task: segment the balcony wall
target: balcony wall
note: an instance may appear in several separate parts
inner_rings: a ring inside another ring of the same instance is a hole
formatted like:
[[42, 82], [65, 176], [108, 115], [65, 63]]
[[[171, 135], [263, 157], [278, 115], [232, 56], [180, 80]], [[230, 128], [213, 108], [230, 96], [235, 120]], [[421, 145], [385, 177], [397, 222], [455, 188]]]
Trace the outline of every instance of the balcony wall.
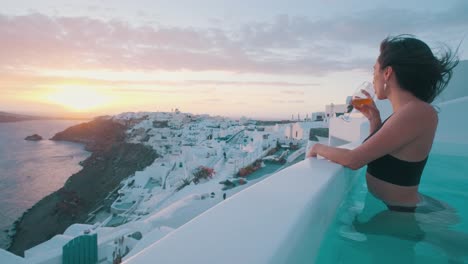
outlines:
[[150, 263], [156, 260], [162, 263], [309, 263], [315, 258], [320, 242], [340, 203], [358, 172], [347, 169], [326, 160], [314, 159], [308, 159], [279, 172], [228, 199], [202, 214], [126, 261], [124, 263]]

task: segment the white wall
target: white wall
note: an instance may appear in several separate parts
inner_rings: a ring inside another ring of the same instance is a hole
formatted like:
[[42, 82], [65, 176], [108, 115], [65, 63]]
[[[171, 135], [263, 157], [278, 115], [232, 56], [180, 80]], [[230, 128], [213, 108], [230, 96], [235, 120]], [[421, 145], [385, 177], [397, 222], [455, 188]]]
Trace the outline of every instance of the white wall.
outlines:
[[333, 146], [337, 146], [352, 142], [362, 142], [369, 133], [369, 123], [367, 119], [361, 115], [358, 117], [351, 118], [348, 122], [339, 117], [330, 119], [329, 132], [329, 145]]
[[26, 259], [26, 263], [31, 264], [62, 264], [62, 251], [60, 248], [60, 251], [50, 251], [43, 255], [35, 257], [31, 259]]
[[343, 197], [357, 173], [325, 160], [309, 159], [283, 170], [222, 202], [189, 222], [128, 260], [124, 263], [151, 263], [155, 260], [162, 263], [238, 263], [310, 263], [314, 260], [325, 231], [333, 218], [338, 207]]
[[297, 122], [293, 124], [292, 129], [292, 138], [298, 140], [308, 140], [311, 128], [321, 128], [328, 127], [328, 124], [324, 122], [320, 121], [315, 121], [313, 122]]
[[439, 121], [436, 133], [435, 142], [431, 152], [440, 154], [451, 155], [468, 156], [468, 117], [466, 117], [468, 110], [468, 96], [465, 97], [446, 102], [440, 103], [435, 105], [439, 110]]
[[335, 113], [343, 113], [347, 112], [347, 105], [345, 104], [330, 104], [325, 106], [325, 112], [327, 117], [329, 117], [333, 115]]
[[26, 264], [27, 262], [25, 259], [16, 255], [1, 248], [0, 249], [0, 263], [19, 264]]
[[444, 91], [436, 98], [435, 102], [438, 103], [468, 96], [468, 73], [468, 60], [463, 60], [465, 61], [460, 61], [458, 65], [454, 69], [452, 78]]
[[[345, 144], [352, 142], [362, 142], [369, 134], [369, 129], [370, 129], [368, 120], [360, 113], [356, 110], [353, 110], [350, 115], [349, 121], [345, 121], [342, 116], [335, 118], [331, 118], [329, 122], [329, 145], [333, 146], [337, 146]], [[390, 102], [387, 100], [379, 100], [375, 102], [380, 112], [381, 119], [383, 121], [389, 117], [393, 113], [392, 108]]]

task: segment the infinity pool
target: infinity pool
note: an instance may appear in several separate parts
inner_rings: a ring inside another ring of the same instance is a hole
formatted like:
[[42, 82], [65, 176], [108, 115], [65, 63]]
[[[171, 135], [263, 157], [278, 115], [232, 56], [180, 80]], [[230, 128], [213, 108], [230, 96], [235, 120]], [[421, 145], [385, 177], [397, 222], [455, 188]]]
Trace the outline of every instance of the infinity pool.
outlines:
[[414, 213], [401, 213], [388, 211], [383, 203], [368, 193], [364, 175], [360, 175], [358, 181], [340, 207], [336, 218], [329, 228], [321, 245], [319, 253], [315, 263], [425, 263], [468, 263], [468, 198], [468, 157], [452, 156], [431, 154], [421, 181], [420, 192], [428, 198], [427, 206], [430, 210]]

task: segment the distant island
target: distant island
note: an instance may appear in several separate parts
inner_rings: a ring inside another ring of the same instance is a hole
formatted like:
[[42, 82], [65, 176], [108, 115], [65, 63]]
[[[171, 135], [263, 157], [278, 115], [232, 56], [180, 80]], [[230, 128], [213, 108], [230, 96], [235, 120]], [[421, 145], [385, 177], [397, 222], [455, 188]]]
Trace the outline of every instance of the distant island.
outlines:
[[39, 141], [43, 139], [42, 136], [41, 136], [37, 134], [32, 134], [34, 135], [28, 136], [24, 139], [26, 140], [31, 141]]
[[67, 117], [59, 117], [41, 116], [25, 115], [6, 112], [1, 112], [0, 110], [0, 123], [15, 122], [27, 121], [36, 120], [88, 120], [91, 118], [87, 118]]

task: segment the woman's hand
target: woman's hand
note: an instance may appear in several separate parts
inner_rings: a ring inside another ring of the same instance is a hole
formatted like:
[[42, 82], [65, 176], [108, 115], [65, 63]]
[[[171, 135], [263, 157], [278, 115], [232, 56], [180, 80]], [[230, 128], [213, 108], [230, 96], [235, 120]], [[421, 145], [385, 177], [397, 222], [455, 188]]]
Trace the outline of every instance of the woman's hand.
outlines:
[[[354, 108], [361, 112], [369, 121], [380, 120], [380, 113], [373, 100], [371, 104], [355, 105], [354, 104]], [[361, 90], [362, 93], [366, 95], [367, 98], [371, 98], [370, 94], [366, 91], [365, 90]]]
[[309, 151], [307, 155], [307, 158], [313, 157], [317, 157], [318, 152], [317, 154], [318, 148], [323, 144], [317, 143], [312, 146], [312, 147]]

